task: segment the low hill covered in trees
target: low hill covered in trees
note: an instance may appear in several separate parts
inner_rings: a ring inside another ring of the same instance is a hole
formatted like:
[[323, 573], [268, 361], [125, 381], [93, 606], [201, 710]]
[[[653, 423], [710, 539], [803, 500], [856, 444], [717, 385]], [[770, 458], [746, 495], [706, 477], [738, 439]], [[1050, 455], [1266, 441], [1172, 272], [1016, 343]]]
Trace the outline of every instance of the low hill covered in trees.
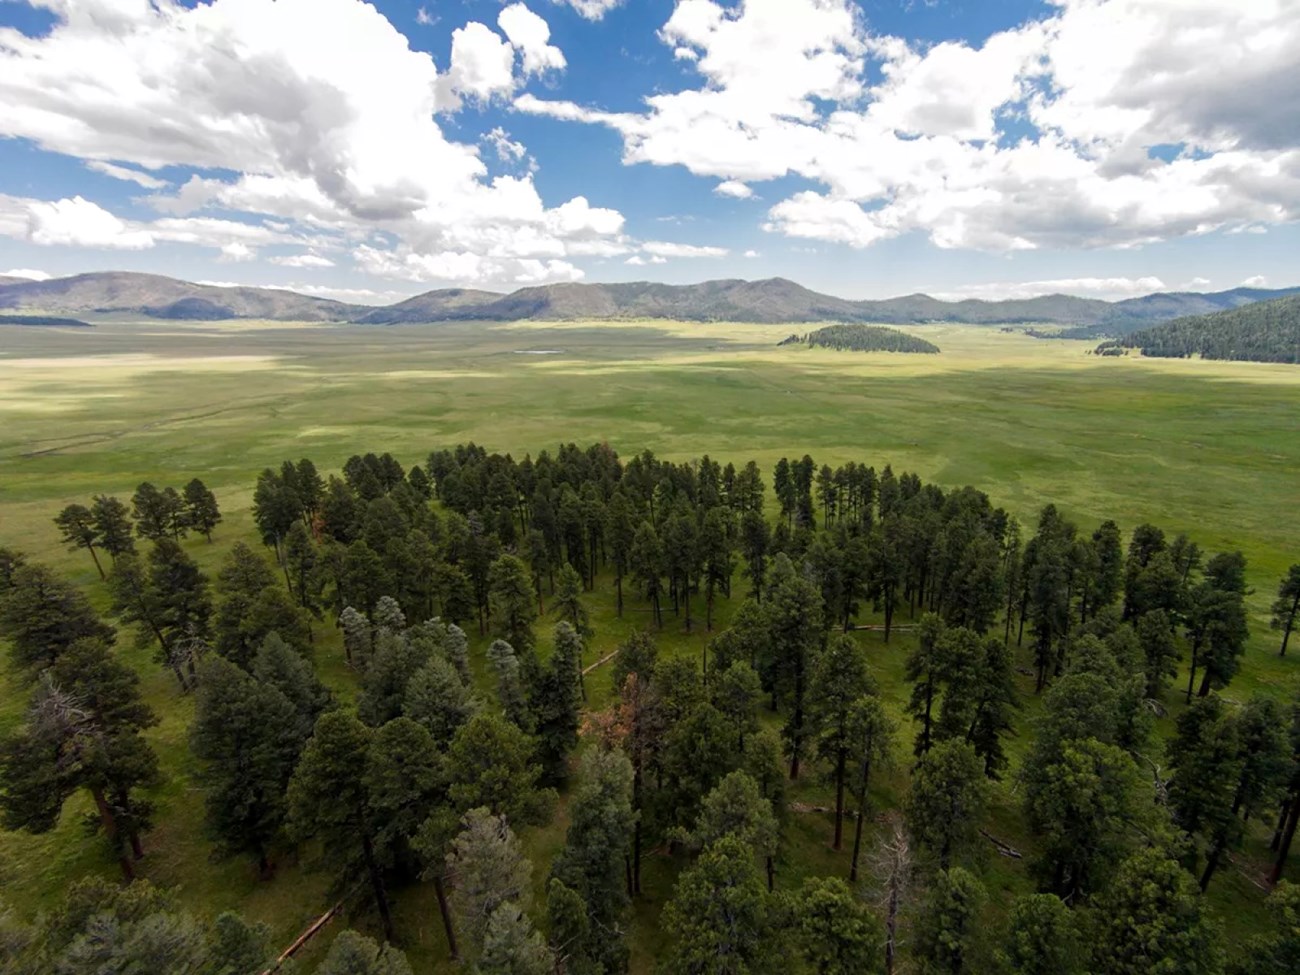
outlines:
[[1139, 349], [1147, 356], [1170, 358], [1186, 358], [1196, 356], [1209, 359], [1267, 362], [1300, 363], [1300, 296], [1292, 296], [1270, 301], [1261, 302], [1214, 314], [1179, 318], [1100, 345], [1096, 351], [1100, 354], [1112, 354], [1119, 348]]
[[882, 351], [886, 352], [936, 354], [940, 352], [939, 347], [925, 340], [891, 328], [853, 323], [830, 325], [803, 335], [792, 335], [780, 344], [785, 345], [803, 344], [812, 347], [824, 347], [833, 349], [866, 352]]

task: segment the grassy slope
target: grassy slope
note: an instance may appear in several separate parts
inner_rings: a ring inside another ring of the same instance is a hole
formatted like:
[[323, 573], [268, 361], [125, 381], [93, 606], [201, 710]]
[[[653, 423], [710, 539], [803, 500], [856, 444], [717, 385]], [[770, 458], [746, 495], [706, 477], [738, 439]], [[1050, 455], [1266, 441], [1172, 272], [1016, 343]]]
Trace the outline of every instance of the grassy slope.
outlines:
[[[1300, 529], [1291, 518], [1300, 450], [1294, 431], [1300, 380], [1291, 368], [1202, 362], [1096, 359], [1079, 343], [1050, 343], [973, 328], [915, 328], [945, 351], [939, 356], [912, 357], [773, 348], [789, 327], [656, 325], [448, 326], [385, 329], [105, 325], [91, 333], [23, 333], [11, 339], [0, 362], [0, 544], [19, 547], [74, 575], [102, 605], [103, 593], [84, 554], [61, 552], [49, 519], [61, 505], [103, 491], [128, 495], [143, 478], [178, 485], [197, 473], [215, 490], [228, 516], [213, 547], [196, 540], [188, 546], [210, 571], [232, 539], [251, 535], [247, 507], [256, 470], [289, 457], [310, 456], [324, 469], [335, 469], [353, 451], [389, 450], [409, 464], [435, 447], [470, 439], [514, 453], [603, 438], [625, 453], [646, 447], [673, 458], [757, 459], [767, 472], [782, 454], [810, 452], [819, 464], [856, 460], [913, 470], [948, 487], [972, 482], [1027, 521], [1049, 500], [1086, 526], [1113, 516], [1126, 531], [1142, 519], [1191, 533], [1207, 550], [1239, 546], [1250, 561], [1255, 634], [1244, 672], [1229, 692], [1236, 697], [1260, 687], [1289, 693], [1300, 665], [1276, 659], [1264, 612], [1279, 575], [1300, 556]], [[201, 831], [201, 800], [184, 740], [189, 705], [145, 652], [127, 649], [163, 722], [153, 733], [168, 775], [144, 872], [205, 913], [233, 906], [271, 921], [284, 943], [324, 904], [324, 879], [286, 862], [274, 882], [260, 885], [241, 861], [210, 864]], [[45, 838], [0, 834], [0, 886], [27, 911], [53, 904], [67, 879], [90, 870], [112, 871], [71, 805], [57, 831]], [[819, 814], [797, 814], [789, 824], [781, 878], [842, 868], [844, 860], [825, 849], [830, 826]], [[632, 937], [638, 971], [647, 971], [658, 938], [652, 925], [678, 865], [656, 855], [646, 869], [647, 891]], [[432, 898], [421, 889], [403, 893], [398, 917], [416, 961], [436, 958], [441, 941]], [[1260, 893], [1237, 871], [1224, 871], [1211, 892], [1233, 934], [1258, 925]], [[903, 641], [887, 649], [864, 634], [891, 706], [901, 708]], [[645, 614], [616, 621], [608, 585], [592, 596], [601, 654]], [[993, 827], [999, 837], [1022, 849], [1032, 848], [1008, 788], [1002, 788]], [[327, 681], [346, 694], [352, 684], [333, 630], [323, 633], [317, 661]], [[1029, 888], [1023, 863], [991, 857], [984, 870], [991, 889], [1013, 893]], [[563, 835], [564, 809], [553, 824], [527, 838], [538, 859], [538, 888]], [[665, 652], [699, 654], [704, 638], [669, 631], [661, 638]], [[0, 727], [15, 721], [23, 702], [11, 685], [0, 685]], [[809, 777], [792, 798], [825, 805], [826, 786]], [[896, 805], [901, 772], [877, 790], [878, 809]], [[599, 673], [592, 678], [595, 705], [609, 689]], [[561, 350], [561, 355], [517, 355], [524, 350]]]

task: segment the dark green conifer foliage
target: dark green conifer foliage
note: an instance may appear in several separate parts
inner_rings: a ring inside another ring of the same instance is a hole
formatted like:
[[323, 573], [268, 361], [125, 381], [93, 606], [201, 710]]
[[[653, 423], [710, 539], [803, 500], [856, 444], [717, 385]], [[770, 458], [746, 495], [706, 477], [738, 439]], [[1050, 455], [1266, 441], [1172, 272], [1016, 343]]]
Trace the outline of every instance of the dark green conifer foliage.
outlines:
[[84, 505], [75, 504], [66, 506], [53, 520], [60, 531], [62, 539], [73, 550], [85, 548], [90, 554], [100, 578], [105, 578], [105, 572], [99, 560], [96, 545], [101, 543], [100, 534], [95, 524], [91, 510]]
[[1007, 968], [1016, 975], [1082, 975], [1086, 970], [1086, 955], [1075, 916], [1061, 899], [1052, 894], [1032, 894], [1018, 897], [1012, 904], [1005, 942], [999, 956]]
[[116, 497], [98, 495], [93, 498], [91, 509], [94, 530], [100, 545], [114, 560], [122, 554], [134, 550], [134, 526], [130, 520], [128, 507]]
[[808, 878], [794, 896], [792, 905], [793, 939], [797, 950], [811, 971], [821, 975], [873, 975], [884, 971], [884, 933], [879, 921], [864, 902], [856, 897], [848, 885], [838, 878]]
[[208, 542], [212, 542], [212, 532], [222, 519], [218, 504], [212, 491], [198, 478], [193, 478], [183, 490], [184, 515], [188, 526], [205, 536]]
[[711, 846], [694, 865], [682, 873], [664, 913], [662, 927], [675, 938], [664, 955], [663, 967], [667, 975], [722, 975], [763, 970], [770, 950], [770, 906], [751, 851], [735, 836], [727, 836]]
[[36, 670], [51, 666], [75, 641], [86, 639], [113, 642], [115, 631], [98, 619], [83, 593], [39, 563], [26, 563], [12, 569], [8, 585], [0, 594], [0, 635], [10, 642], [10, 659], [18, 668]]

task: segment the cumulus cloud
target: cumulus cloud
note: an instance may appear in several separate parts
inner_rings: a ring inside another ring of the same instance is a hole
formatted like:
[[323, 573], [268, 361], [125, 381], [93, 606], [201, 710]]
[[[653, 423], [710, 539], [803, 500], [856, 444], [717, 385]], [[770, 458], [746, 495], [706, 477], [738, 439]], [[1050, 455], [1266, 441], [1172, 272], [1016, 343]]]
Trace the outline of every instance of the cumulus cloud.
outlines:
[[714, 246], [704, 246], [673, 242], [649, 241], [641, 245], [643, 251], [652, 255], [665, 258], [719, 258], [727, 256], [729, 252], [726, 248]]
[[56, 245], [133, 250], [146, 249], [154, 246], [155, 238], [146, 231], [131, 229], [126, 223], [96, 204], [79, 196], [51, 202], [30, 201], [27, 206], [29, 217], [26, 237], [32, 242], [41, 245]]
[[738, 180], [725, 180], [714, 187], [714, 192], [719, 195], [740, 199], [747, 199], [753, 197], [753, 190], [745, 183]]
[[626, 260], [624, 264], [635, 266], [658, 265], [667, 263], [668, 259], [665, 256], [653, 255], [647, 258], [640, 255], [633, 255]]
[[552, 2], [570, 7], [585, 19], [597, 21], [603, 18], [608, 12], [621, 4], [624, 0], [552, 0]]
[[5, 270], [0, 272], [0, 277], [13, 278], [20, 278], [35, 281], [42, 281], [49, 280], [52, 276], [47, 272], [41, 270], [25, 268]]
[[752, 259], [757, 258], [761, 256], [759, 252], [753, 249], [749, 249], [744, 252], [743, 256], [748, 259]]
[[498, 158], [504, 162], [520, 162], [527, 154], [527, 149], [522, 143], [512, 140], [509, 133], [498, 125], [485, 135], [483, 140], [493, 147]]
[[1055, 294], [1062, 294], [1111, 300], [1141, 296], [1167, 290], [1164, 282], [1157, 276], [1145, 276], [1138, 278], [1119, 277], [1101, 278], [1091, 277], [1008, 283], [993, 283], [970, 286], [935, 294], [934, 297], [948, 300], [977, 299], [994, 301], [1013, 299], [1023, 299]]
[[114, 0], [47, 0], [57, 21], [37, 38], [0, 30], [0, 136], [29, 139], [41, 148], [143, 174], [167, 165], [202, 169], [174, 191], [159, 187], [148, 202], [164, 216], [155, 221], [129, 221], [88, 200], [0, 202], [0, 234], [51, 243], [144, 248], [165, 240], [210, 247], [231, 257], [273, 243], [389, 252], [388, 260], [367, 259], [368, 268], [405, 279], [445, 280], [448, 268], [460, 268], [468, 283], [574, 279], [582, 273], [567, 257], [621, 238], [622, 216], [581, 199], [547, 207], [529, 176], [490, 178], [478, 146], [449, 138], [438, 120], [466, 99], [491, 100], [516, 91], [524, 72], [558, 66], [563, 56], [546, 43], [545, 23], [518, 3], [501, 12], [510, 40], [473, 21], [453, 32], [450, 61], [443, 72], [429, 54], [418, 51], [371, 5], [360, 0], [214, 0], [193, 7]]
[[701, 83], [679, 91], [649, 95], [641, 112], [609, 112], [525, 94], [514, 101], [517, 110], [612, 128], [622, 136], [625, 164], [680, 165], [723, 186], [796, 176], [815, 184], [773, 204], [764, 226], [773, 232], [864, 247], [906, 233], [923, 233], [938, 247], [1007, 251], [1051, 247], [1126, 247], [1217, 230], [1261, 228], [1300, 219], [1300, 77], [1293, 53], [1300, 48], [1300, 16], [1279, 0], [1056, 0], [1051, 16], [994, 34], [978, 45], [953, 40], [925, 47], [870, 32], [858, 6], [846, 0], [744, 0], [732, 6], [709, 0], [679, 0], [659, 36], [675, 57], [693, 64]]
[[88, 160], [85, 164], [89, 169], [119, 180], [133, 182], [147, 189], [159, 189], [170, 185], [167, 181], [138, 170], [121, 166], [101, 160]]
[[559, 48], [549, 44], [550, 29], [545, 20], [530, 10], [522, 3], [515, 3], [502, 9], [497, 23], [512, 45], [521, 52], [523, 69], [526, 75], [537, 74], [549, 70], [562, 70], [566, 65], [565, 57]]
[[1268, 283], [1266, 277], [1262, 275], [1256, 275], [1247, 278], [1241, 282], [1241, 287], [1254, 288], [1266, 288]]

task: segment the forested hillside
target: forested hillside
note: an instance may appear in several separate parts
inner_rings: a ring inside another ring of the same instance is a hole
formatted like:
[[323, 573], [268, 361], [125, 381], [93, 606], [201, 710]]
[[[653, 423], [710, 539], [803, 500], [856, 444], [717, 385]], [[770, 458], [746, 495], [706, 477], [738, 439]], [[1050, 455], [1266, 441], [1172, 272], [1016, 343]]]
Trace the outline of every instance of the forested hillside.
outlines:
[[1300, 363], [1300, 295], [1262, 302], [1214, 314], [1177, 319], [1098, 346], [1099, 352], [1117, 348], [1135, 348], [1150, 356], [1170, 358], [1200, 357], [1214, 359], [1272, 362]]
[[[56, 828], [67, 807], [88, 808], [103, 856], [129, 882], [179, 840], [160, 808], [162, 747], [190, 750], [213, 858], [236, 859], [265, 886], [300, 861], [331, 878], [313, 970], [324, 975], [405, 975], [414, 931], [439, 926], [438, 969], [493, 975], [569, 973], [980, 973], [1272, 975], [1295, 972], [1300, 889], [1283, 882], [1300, 816], [1300, 701], [1235, 686], [1248, 639], [1246, 559], [1149, 524], [1077, 526], [1050, 504], [1025, 526], [972, 486], [947, 491], [890, 468], [783, 458], [768, 475], [753, 463], [674, 462], [571, 444], [518, 461], [466, 443], [407, 469], [391, 455], [360, 454], [326, 477], [309, 458], [265, 470], [252, 487], [257, 538], [226, 538], [220, 502], [197, 476], [180, 488], [143, 483], [130, 500], [97, 495], [63, 509], [51, 529], [97, 568], [114, 621], [103, 620], [83, 592], [22, 553], [0, 549], [0, 635], [29, 706], [0, 744], [0, 808], [5, 828], [38, 835]], [[93, 878], [72, 886], [58, 912], [0, 911], [4, 973], [260, 972], [281, 953], [260, 918], [200, 916], [142, 880], [122, 889]], [[1241, 873], [1270, 891], [1278, 922], [1250, 942], [1229, 939], [1203, 891]], [[121, 660], [133, 637], [176, 686], [164, 717], [141, 698], [139, 674]], [[1280, 584], [1275, 613], [1283, 654], [1300, 605], [1300, 565]], [[608, 592], [628, 635], [610, 646], [597, 629], [592, 604]], [[221, 568], [209, 579], [189, 549], [221, 545]], [[323, 661], [324, 631], [342, 631], [337, 660]], [[154, 729], [183, 715], [189, 732], [157, 738]], [[326, 662], [348, 676], [335, 691], [319, 678]]]
[[824, 327], [804, 335], [792, 335], [780, 344], [804, 344], [810, 347], [824, 347], [838, 350], [936, 354], [941, 350], [932, 343], [897, 330], [883, 327], [857, 324], [837, 324]]

